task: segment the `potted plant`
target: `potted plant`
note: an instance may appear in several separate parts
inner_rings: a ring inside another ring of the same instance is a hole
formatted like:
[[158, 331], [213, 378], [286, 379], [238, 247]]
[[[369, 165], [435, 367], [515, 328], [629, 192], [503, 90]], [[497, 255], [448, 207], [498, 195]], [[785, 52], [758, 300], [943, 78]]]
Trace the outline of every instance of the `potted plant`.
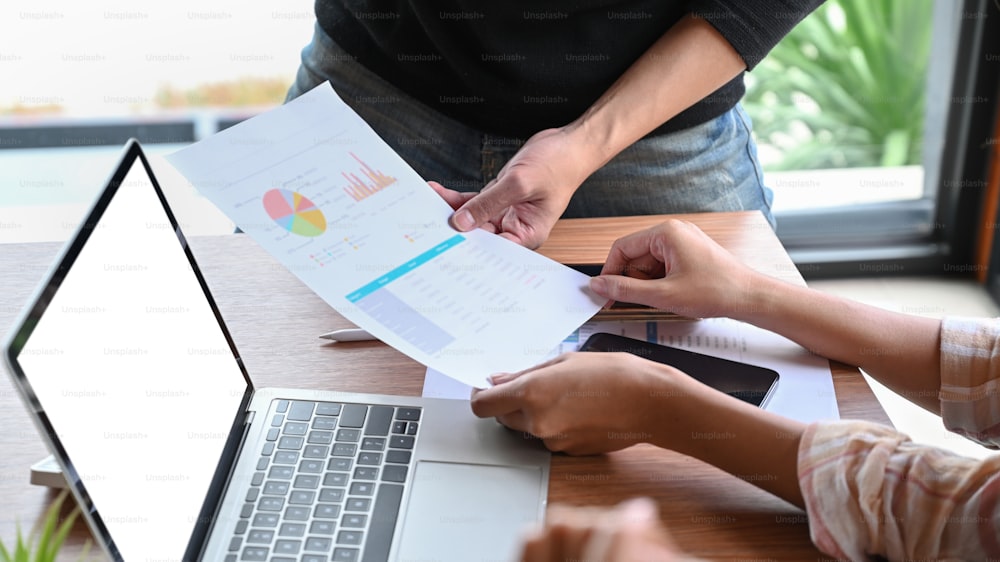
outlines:
[[[64, 519], [60, 522], [60, 515], [62, 506], [69, 494], [65, 489], [57, 497], [47, 511], [41, 526], [26, 537], [22, 535], [19, 529], [13, 544], [9, 549], [0, 539], [0, 562], [54, 562], [67, 536], [80, 513], [78, 506]], [[82, 558], [86, 556], [87, 546], [85, 550]]]

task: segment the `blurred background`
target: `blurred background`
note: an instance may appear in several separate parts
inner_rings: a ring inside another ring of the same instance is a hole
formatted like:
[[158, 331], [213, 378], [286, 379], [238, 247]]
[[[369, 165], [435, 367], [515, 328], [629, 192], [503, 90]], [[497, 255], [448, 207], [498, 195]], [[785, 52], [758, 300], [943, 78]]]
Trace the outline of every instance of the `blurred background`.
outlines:
[[[1000, 2], [993, 0], [829, 0], [785, 38], [747, 78], [746, 108], [753, 121], [767, 183], [774, 190], [778, 235], [810, 285], [899, 311], [934, 316], [949, 314], [996, 315], [1000, 281], [996, 251], [998, 183], [997, 96], [1000, 83]], [[113, 1], [9, 0], [0, 5], [0, 243], [62, 240], [69, 236], [113, 165], [124, 139], [138, 137], [155, 159], [183, 226], [189, 234], [230, 233], [234, 226], [171, 170], [163, 167], [158, 157], [281, 103], [313, 30], [313, 0], [218, 2], [176, 0], [161, 3]], [[963, 449], [968, 444], [946, 434], [933, 416], [907, 406], [873, 384], [894, 423], [926, 439]]]
[[[282, 102], [298, 67], [300, 51], [310, 40], [315, 19], [310, 0], [223, 2], [180, 0], [163, 3], [107, 2], [75, 2], [68, 0], [49, 0], [41, 2], [13, 1], [0, 5], [0, 138], [0, 241], [60, 240], [68, 236], [113, 164], [125, 139], [133, 135], [143, 141], [149, 153], [158, 157]], [[190, 189], [177, 189], [181, 219], [194, 233], [232, 232], [232, 224]], [[184, 182], [165, 169], [171, 187]]]
[[[42, 217], [25, 221], [0, 220], [0, 241], [63, 239], [69, 229], [45, 229], [45, 223], [73, 224], [80, 205], [86, 205], [125, 137], [138, 136], [155, 153], [165, 153], [282, 102], [314, 23], [312, 0], [208, 3], [184, 0], [167, 3], [90, 2], [13, 0], [0, 7], [0, 132], [0, 217]], [[744, 104], [754, 123], [767, 182], [774, 190], [779, 233], [796, 260], [816, 273], [833, 272], [831, 262], [855, 262], [842, 250], [873, 246], [873, 239], [892, 246], [932, 234], [939, 220], [940, 179], [944, 134], [948, 126], [956, 62], [963, 59], [962, 26], [976, 3], [950, 0], [829, 0], [788, 35], [749, 76]], [[192, 213], [199, 228], [219, 220], [210, 211]], [[890, 258], [894, 249], [884, 249], [876, 258]]]

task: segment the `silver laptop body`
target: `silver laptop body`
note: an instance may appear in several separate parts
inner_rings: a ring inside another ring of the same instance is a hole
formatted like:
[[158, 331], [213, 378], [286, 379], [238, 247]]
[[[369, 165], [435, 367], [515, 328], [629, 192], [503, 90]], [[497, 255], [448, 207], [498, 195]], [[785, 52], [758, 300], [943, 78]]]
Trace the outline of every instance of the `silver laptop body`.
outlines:
[[116, 170], [37, 291], [5, 345], [4, 355], [22, 398], [59, 463], [93, 533], [112, 560], [431, 561], [507, 560], [514, 556], [523, 528], [544, 516], [551, 458], [541, 445], [488, 420], [474, 418], [466, 401], [308, 390], [253, 388], [213, 299], [138, 142], [128, 141]]

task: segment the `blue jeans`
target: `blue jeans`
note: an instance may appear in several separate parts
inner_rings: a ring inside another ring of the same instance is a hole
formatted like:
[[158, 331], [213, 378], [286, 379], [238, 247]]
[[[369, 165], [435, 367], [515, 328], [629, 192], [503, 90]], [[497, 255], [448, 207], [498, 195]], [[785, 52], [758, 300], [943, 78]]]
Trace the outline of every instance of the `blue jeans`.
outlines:
[[[562, 217], [568, 218], [749, 210], [760, 210], [774, 227], [771, 209], [772, 191], [763, 184], [763, 177], [751, 131], [751, 121], [739, 104], [717, 118], [686, 130], [638, 140], [589, 177], [576, 192]], [[292, 99], [325, 81], [424, 179], [438, 181], [447, 187], [462, 191], [477, 191], [492, 179], [527, 139], [492, 136], [466, 126], [417, 101], [359, 64], [317, 26], [312, 42], [302, 50], [302, 63], [287, 98]]]

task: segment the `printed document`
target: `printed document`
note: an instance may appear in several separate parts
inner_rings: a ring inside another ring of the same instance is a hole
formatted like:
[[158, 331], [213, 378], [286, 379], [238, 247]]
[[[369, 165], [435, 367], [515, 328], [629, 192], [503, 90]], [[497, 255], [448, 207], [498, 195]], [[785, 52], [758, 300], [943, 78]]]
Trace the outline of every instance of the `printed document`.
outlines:
[[343, 316], [408, 356], [467, 385], [484, 387], [489, 373], [521, 370], [539, 362], [559, 343], [600, 310], [605, 300], [588, 290], [589, 277], [501, 237], [479, 230], [461, 234], [446, 224], [452, 209], [325, 83], [294, 100], [167, 156], [168, 161], [236, 224]]

